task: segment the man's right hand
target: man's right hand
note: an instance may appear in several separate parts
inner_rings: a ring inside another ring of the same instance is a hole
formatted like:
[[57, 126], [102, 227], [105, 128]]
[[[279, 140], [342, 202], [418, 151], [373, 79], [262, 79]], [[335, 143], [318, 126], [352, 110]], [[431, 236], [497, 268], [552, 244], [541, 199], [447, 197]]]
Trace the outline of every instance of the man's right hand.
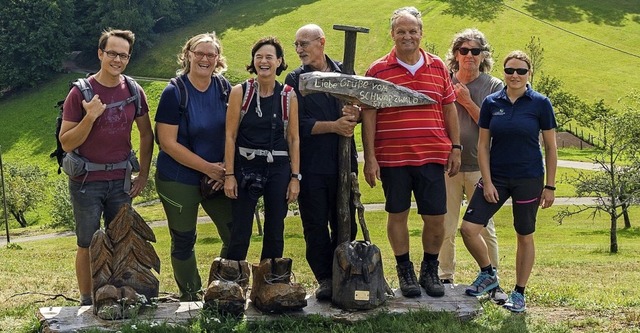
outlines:
[[95, 94], [97, 95], [94, 95], [91, 101], [87, 102], [84, 100], [82, 102], [83, 108], [86, 110], [87, 116], [91, 117], [94, 120], [98, 118], [98, 117], [102, 115], [106, 108], [106, 105], [102, 103], [99, 97], [99, 95]]
[[340, 135], [347, 137], [352, 137], [354, 133], [354, 129], [357, 123], [352, 115], [346, 115], [334, 121], [334, 132]]
[[366, 181], [372, 188], [376, 186], [376, 179], [379, 180], [380, 178], [380, 169], [376, 159], [372, 159], [374, 160], [365, 160], [363, 171], [364, 171], [365, 179]]

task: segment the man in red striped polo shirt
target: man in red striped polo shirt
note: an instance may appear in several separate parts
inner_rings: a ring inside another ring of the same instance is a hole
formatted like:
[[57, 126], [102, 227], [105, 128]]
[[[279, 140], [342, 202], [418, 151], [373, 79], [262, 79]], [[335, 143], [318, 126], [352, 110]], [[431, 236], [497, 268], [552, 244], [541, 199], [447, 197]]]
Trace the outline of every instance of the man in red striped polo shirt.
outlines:
[[[457, 113], [454, 103], [455, 95], [447, 68], [441, 59], [420, 49], [423, 30], [420, 11], [413, 7], [405, 7], [395, 10], [391, 19], [391, 36], [395, 43], [391, 52], [373, 63], [365, 75], [388, 81], [423, 93], [435, 100], [437, 104], [365, 110], [363, 114], [363, 139], [365, 163], [364, 170], [366, 181], [372, 187], [376, 185], [376, 178], [381, 180], [386, 200], [385, 209], [388, 213], [387, 231], [389, 240], [396, 259], [399, 283], [402, 294], [406, 297], [415, 297], [421, 294], [420, 286], [424, 287], [428, 295], [438, 297], [444, 295], [444, 287], [438, 276], [438, 257], [444, 234], [444, 215], [446, 211], [446, 196], [445, 173], [452, 177], [458, 172], [461, 161], [461, 149]], [[424, 254], [418, 282], [409, 254], [408, 218], [412, 191], [423, 222], [422, 242]]]

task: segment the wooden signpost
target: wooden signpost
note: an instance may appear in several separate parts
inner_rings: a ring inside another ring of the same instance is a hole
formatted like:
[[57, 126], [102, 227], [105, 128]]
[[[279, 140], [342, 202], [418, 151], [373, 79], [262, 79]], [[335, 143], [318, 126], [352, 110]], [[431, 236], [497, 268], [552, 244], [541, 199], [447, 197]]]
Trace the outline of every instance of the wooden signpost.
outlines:
[[[338, 223], [338, 244], [345, 242], [350, 240], [351, 231], [349, 202], [350, 186], [349, 176], [351, 171], [350, 138], [341, 136], [339, 140], [339, 181], [337, 207]], [[333, 25], [334, 30], [345, 31], [345, 42], [342, 72], [348, 74], [355, 74], [354, 69], [357, 33], [368, 33], [370, 29], [362, 27], [339, 25]]]
[[369, 77], [328, 72], [311, 72], [300, 75], [299, 89], [303, 95], [320, 92], [328, 93], [346, 102], [354, 104], [363, 104], [377, 109], [390, 107], [411, 106], [429, 104], [435, 104], [436, 102], [428, 96], [411, 89], [380, 79]]

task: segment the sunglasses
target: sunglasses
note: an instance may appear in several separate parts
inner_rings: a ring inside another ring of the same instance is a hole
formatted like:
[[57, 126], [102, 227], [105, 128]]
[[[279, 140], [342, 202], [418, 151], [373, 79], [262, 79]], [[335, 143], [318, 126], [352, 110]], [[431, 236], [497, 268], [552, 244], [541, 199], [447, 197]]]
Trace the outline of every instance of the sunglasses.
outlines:
[[471, 50], [472, 55], [476, 56], [480, 54], [483, 50], [484, 49], [478, 48], [471, 48], [471, 49], [464, 47], [459, 48], [460, 55], [467, 55]]
[[519, 75], [524, 75], [528, 73], [529, 69], [525, 68], [514, 68], [506, 67], [508, 68], [504, 68], [504, 72], [509, 75], [515, 74], [514, 73], [514, 72], [518, 74]]

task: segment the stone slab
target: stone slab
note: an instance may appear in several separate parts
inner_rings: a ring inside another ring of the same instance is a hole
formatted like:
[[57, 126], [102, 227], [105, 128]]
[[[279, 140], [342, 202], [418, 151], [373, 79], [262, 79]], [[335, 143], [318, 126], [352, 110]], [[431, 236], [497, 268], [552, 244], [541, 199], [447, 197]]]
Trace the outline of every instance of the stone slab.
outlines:
[[[91, 328], [98, 328], [107, 331], [117, 330], [126, 320], [103, 320], [93, 314], [93, 310], [91, 306], [76, 306], [72, 307], [48, 307], [40, 308], [37, 315], [42, 323], [43, 328], [42, 332], [49, 333], [77, 332], [79, 330], [85, 330]], [[140, 313], [138, 319], [150, 322], [167, 323], [173, 323], [178, 324], [185, 323], [196, 316], [202, 308], [202, 302], [175, 302], [171, 303], [159, 303], [156, 309], [146, 309]]]
[[[465, 285], [446, 285], [445, 297], [436, 298], [425, 295], [414, 298], [406, 298], [401, 296], [399, 290], [395, 290], [396, 296], [388, 299], [384, 305], [374, 310], [360, 311], [345, 311], [335, 307], [329, 302], [319, 302], [311, 295], [307, 296], [308, 305], [300, 311], [288, 312], [287, 316], [300, 317], [314, 314], [331, 318], [337, 321], [344, 321], [351, 322], [365, 319], [382, 311], [390, 313], [405, 313], [411, 311], [424, 310], [438, 312], [442, 311], [449, 312], [464, 320], [469, 320], [483, 311], [477, 298], [464, 295]], [[39, 309], [38, 315], [43, 323], [43, 332], [59, 333], [74, 332], [81, 329], [100, 328], [107, 330], [115, 330], [123, 324], [126, 320], [109, 321], [100, 319], [94, 315], [90, 306], [77, 307], [45, 307]], [[138, 319], [161, 323], [184, 323], [198, 316], [198, 312], [202, 309], [202, 302], [177, 302], [173, 303], [159, 303], [157, 309], [148, 309], [141, 313]], [[249, 300], [245, 316], [247, 321], [276, 320], [281, 315], [275, 314], [264, 314], [253, 307]]]

